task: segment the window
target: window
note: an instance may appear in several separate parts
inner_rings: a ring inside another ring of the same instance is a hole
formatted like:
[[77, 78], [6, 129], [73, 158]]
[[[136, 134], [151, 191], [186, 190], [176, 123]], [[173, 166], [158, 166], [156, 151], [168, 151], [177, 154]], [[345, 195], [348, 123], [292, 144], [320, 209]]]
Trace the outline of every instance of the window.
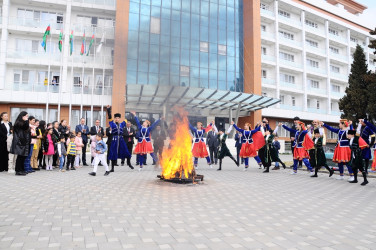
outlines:
[[268, 5], [264, 3], [260, 3], [260, 8], [265, 10], [269, 10], [269, 5]]
[[262, 70], [261, 72], [262, 78], [267, 78], [267, 71], [266, 70]]
[[332, 91], [338, 93], [340, 92], [340, 86], [338, 85], [332, 84]]
[[318, 90], [319, 86], [319, 81], [315, 80], [309, 80], [310, 86], [312, 88], [317, 88]]
[[[28, 108], [25, 107], [21, 108], [11, 108], [11, 112], [10, 116], [12, 120], [14, 122], [21, 111], [25, 111], [30, 115], [28, 116], [33, 116], [37, 119], [41, 120], [45, 120], [46, 118], [46, 110], [44, 109], [32, 108]], [[53, 121], [57, 120], [57, 109], [49, 109], [49, 121]]]
[[266, 55], [267, 54], [266, 51], [267, 50], [266, 47], [261, 47], [262, 55]]
[[201, 52], [205, 52], [208, 53], [209, 47], [208, 42], [200, 42], [200, 50]]
[[296, 106], [296, 101], [295, 97], [292, 96], [291, 98], [292, 106]]
[[320, 109], [320, 101], [318, 99], [316, 102], [316, 108], [319, 109]]
[[340, 73], [340, 68], [338, 66], [330, 65], [330, 68], [331, 72], [336, 73]]
[[358, 43], [358, 39], [354, 37], [350, 37], [350, 41], [356, 43]]
[[330, 28], [328, 30], [330, 34], [334, 35], [339, 36], [339, 34], [337, 30]]
[[221, 55], [226, 55], [227, 53], [227, 49], [226, 45], [222, 45], [218, 44], [218, 54]]
[[160, 34], [160, 18], [152, 17], [151, 16], [150, 27], [150, 33], [155, 34]]
[[189, 77], [189, 73], [190, 71], [188, 66], [182, 66], [184, 65], [180, 66], [180, 76], [187, 77]]
[[279, 52], [279, 58], [285, 60], [289, 61], [294, 62], [294, 55], [289, 54], [284, 52]]
[[292, 17], [291, 16], [290, 13], [287, 12], [282, 10], [278, 10], [278, 14], [281, 16], [288, 18]]
[[318, 68], [319, 68], [319, 62], [315, 61], [311, 59], [306, 59], [307, 65], [311, 67]]
[[264, 93], [263, 91], [262, 96], [267, 97], [267, 93], [265, 91]]
[[285, 96], [284, 95], [280, 95], [279, 99], [280, 99], [281, 102], [279, 103], [284, 104], [285, 102]]
[[311, 99], [307, 99], [307, 107], [310, 107], [311, 105]]
[[261, 30], [262, 32], [266, 32], [266, 25], [261, 25]]
[[92, 17], [91, 19], [91, 23], [92, 27], [97, 27], [98, 21], [98, 17]]
[[331, 46], [329, 46], [330, 52], [334, 54], [339, 54], [339, 49], [335, 47]]
[[295, 76], [286, 74], [281, 73], [283, 74], [280, 74], [280, 81], [282, 82], [295, 84]]
[[63, 16], [58, 14], [57, 17], [57, 23], [62, 24], [63, 22]]
[[330, 103], [331, 110], [333, 110], [333, 102]]
[[283, 31], [280, 30], [279, 32], [280, 36], [281, 36], [287, 39], [294, 40], [294, 34], [293, 34]]
[[308, 39], [306, 39], [306, 43], [310, 46], [317, 48], [318, 48], [318, 42]]
[[[281, 137], [286, 137], [290, 138], [290, 132], [284, 129], [279, 129], [278, 132], [278, 136]], [[290, 122], [280, 121], [276, 121], [276, 125], [277, 124], [280, 122], [286, 126], [291, 128], [293, 125], [294, 124]]]
[[14, 72], [14, 76], [13, 80], [15, 84], [19, 84], [21, 79], [21, 73], [19, 72]]
[[314, 28], [318, 28], [318, 24], [314, 22], [307, 19], [306, 18], [305, 23], [306, 25]]

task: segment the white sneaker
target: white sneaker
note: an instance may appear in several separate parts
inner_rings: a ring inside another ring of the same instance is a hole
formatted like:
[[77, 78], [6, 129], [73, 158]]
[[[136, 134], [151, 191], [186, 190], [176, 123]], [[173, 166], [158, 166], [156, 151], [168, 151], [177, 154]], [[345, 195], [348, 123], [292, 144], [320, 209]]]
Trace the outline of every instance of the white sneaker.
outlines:
[[213, 168], [212, 164], [209, 164], [210, 168], [212, 169]]
[[195, 169], [198, 169], [198, 166], [196, 164]]
[[298, 173], [294, 171], [289, 174], [293, 175], [296, 175]]
[[350, 176], [350, 178], [348, 180], [349, 182], [354, 181], [354, 176]]
[[8, 174], [15, 174], [15, 170], [8, 170]]
[[139, 170], [139, 172], [142, 171], [142, 168], [139, 168], [138, 172]]
[[310, 173], [310, 176], [313, 176], [315, 174], [312, 170]]
[[246, 166], [243, 171], [247, 171], [248, 169]]
[[344, 176], [340, 176], [342, 175], [339, 176], [335, 179], [340, 180], [344, 180]]

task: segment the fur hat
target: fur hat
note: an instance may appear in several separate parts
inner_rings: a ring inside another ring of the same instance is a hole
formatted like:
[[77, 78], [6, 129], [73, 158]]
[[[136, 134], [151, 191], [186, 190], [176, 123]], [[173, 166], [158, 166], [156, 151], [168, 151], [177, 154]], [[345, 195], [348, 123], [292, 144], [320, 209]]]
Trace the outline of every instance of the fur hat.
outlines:
[[314, 129], [314, 134], [320, 134], [320, 133], [319, 129]]
[[355, 135], [356, 133], [356, 131], [354, 130], [349, 130], [348, 129], [347, 134], [351, 135]]
[[115, 113], [114, 116], [116, 118], [121, 118], [121, 114], [119, 113]]

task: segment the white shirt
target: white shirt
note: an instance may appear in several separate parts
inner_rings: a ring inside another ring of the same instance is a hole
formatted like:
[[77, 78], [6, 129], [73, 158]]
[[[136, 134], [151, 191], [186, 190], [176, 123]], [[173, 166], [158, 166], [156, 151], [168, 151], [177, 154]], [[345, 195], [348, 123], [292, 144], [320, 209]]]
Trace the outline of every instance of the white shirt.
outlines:
[[9, 122], [7, 122], [1, 121], [2, 124], [4, 124], [7, 130], [7, 136], [11, 135], [10, 134], [10, 129]]
[[314, 144], [315, 143], [316, 144], [319, 138], [315, 138]]

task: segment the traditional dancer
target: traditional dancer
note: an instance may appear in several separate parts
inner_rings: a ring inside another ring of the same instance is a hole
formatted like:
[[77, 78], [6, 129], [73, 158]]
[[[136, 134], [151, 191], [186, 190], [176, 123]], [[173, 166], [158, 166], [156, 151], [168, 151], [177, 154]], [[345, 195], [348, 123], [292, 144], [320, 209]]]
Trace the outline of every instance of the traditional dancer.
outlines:
[[338, 167], [340, 172], [340, 176], [336, 178], [339, 180], [343, 180], [344, 178], [344, 165], [346, 165], [347, 166], [350, 177], [347, 181], [353, 181], [354, 179], [353, 172], [351, 167], [349, 164], [350, 159], [351, 155], [351, 150], [349, 146], [349, 140], [347, 137], [347, 132], [352, 122], [351, 121], [349, 122], [345, 119], [341, 119], [339, 123], [339, 129], [335, 128], [332, 127], [322, 122], [321, 123], [322, 126], [333, 132], [338, 134], [338, 138], [337, 145], [336, 145], [333, 157], [333, 162], [338, 163]]
[[265, 131], [265, 137], [264, 135], [265, 144], [259, 151], [259, 156], [261, 160], [263, 165], [266, 170], [264, 170], [264, 173], [268, 173], [272, 162], [278, 162], [282, 165], [285, 170], [286, 166], [281, 160], [278, 155], [278, 151], [274, 148], [273, 144], [274, 138], [277, 133], [278, 129], [278, 125], [275, 130], [270, 129]]
[[155, 156], [154, 157], [154, 152], [153, 147], [151, 142], [150, 133], [154, 128], [160, 121], [160, 120], [155, 121], [150, 127], [150, 121], [146, 120], [144, 121], [142, 125], [141, 125], [139, 120], [137, 117], [135, 112], [131, 112], [135, 118], [139, 130], [140, 136], [139, 138], [138, 136], [138, 142], [135, 148], [134, 153], [138, 155], [139, 155], [139, 162], [140, 166], [139, 171], [141, 171], [142, 170], [145, 159], [144, 159], [147, 154], [151, 154], [150, 155], [155, 163], [157, 160]]
[[[373, 148], [375, 149], [374, 151], [374, 155], [372, 164], [372, 168], [371, 172], [375, 172], [376, 170], [376, 144], [374, 144]], [[365, 119], [364, 120], [360, 120], [364, 123], [365, 123], [368, 128], [370, 128], [376, 135], [376, 126], [373, 124], [369, 122]], [[373, 138], [375, 138], [374, 136]]]
[[363, 166], [363, 157], [362, 150], [363, 150], [368, 147], [368, 145], [359, 135], [355, 135], [357, 131], [353, 130], [348, 130], [347, 133], [347, 138], [348, 138], [350, 142], [349, 141], [351, 152], [351, 158], [349, 163], [352, 167], [354, 174], [354, 180], [349, 182], [352, 183], [357, 183], [357, 177], [358, 171], [361, 171], [363, 176], [364, 181], [360, 184], [363, 186], [368, 185], [367, 174]]
[[315, 174], [310, 177], [318, 177], [317, 173], [319, 169], [323, 166], [329, 171], [329, 177], [331, 177], [332, 176], [334, 172], [327, 164], [325, 153], [323, 147], [323, 138], [321, 133], [319, 129], [317, 127], [314, 131], [314, 149], [310, 149], [310, 162], [311, 166], [315, 168]]
[[219, 142], [218, 152], [217, 157], [219, 160], [219, 168], [216, 170], [220, 171], [222, 168], [222, 162], [223, 158], [227, 156], [231, 158], [239, 168], [239, 163], [232, 155], [226, 144], [226, 140], [228, 135], [231, 131], [233, 127], [234, 126], [230, 126], [226, 133], [225, 133], [221, 130], [218, 131], [218, 135], [217, 135]]
[[118, 113], [114, 114], [114, 122], [112, 119], [111, 111], [111, 106], [107, 106], [107, 111], [109, 120], [110, 120], [109, 124], [111, 133], [112, 135], [112, 139], [110, 147], [108, 159], [111, 160], [111, 168], [110, 172], [114, 172], [114, 167], [116, 162], [117, 164], [117, 159], [123, 159], [127, 158], [127, 164], [129, 168], [134, 169], [130, 162], [131, 156], [130, 152], [128, 150], [125, 142], [123, 136], [123, 130], [125, 129], [127, 120], [124, 121], [120, 123], [121, 115], [122, 114]]
[[[364, 123], [362, 119], [360, 119], [359, 122], [356, 133], [367, 143], [367, 147], [363, 148], [361, 152], [362, 152], [362, 156], [365, 162], [364, 169], [366, 173], [367, 175], [368, 173], [369, 162], [372, 157], [371, 154], [371, 147], [374, 145], [375, 141], [375, 133]], [[371, 141], [370, 139], [371, 137]]]
[[[270, 130], [271, 129], [266, 118], [264, 118], [261, 125], [257, 124], [255, 128], [256, 129], [260, 127], [260, 130], [263, 135], [265, 140], [265, 132]], [[265, 145], [257, 152], [260, 159], [263, 165], [259, 165], [260, 170], [262, 168], [261, 166], [265, 167], [264, 168], [264, 170], [267, 166], [266, 162], [265, 161], [265, 152], [266, 148]], [[267, 172], [269, 172], [268, 170]]]
[[286, 126], [279, 122], [279, 126], [281, 126], [285, 129], [291, 132], [293, 132], [294, 136], [293, 147], [294, 148], [293, 155], [294, 163], [293, 168], [293, 172], [290, 174], [297, 174], [297, 170], [299, 161], [302, 160], [305, 165], [310, 172], [311, 177], [313, 174], [314, 176], [314, 172], [310, 164], [308, 151], [314, 147], [314, 144], [307, 131], [303, 122], [299, 121], [296, 125], [297, 130], [290, 128]]
[[257, 128], [253, 130], [250, 130], [251, 125], [248, 123], [244, 124], [244, 129], [239, 129], [233, 121], [231, 123], [237, 131], [241, 132], [243, 141], [242, 147], [240, 153], [240, 158], [244, 158], [245, 166], [244, 171], [248, 170], [249, 164], [248, 158], [253, 156], [259, 166], [263, 165], [262, 164], [261, 160], [257, 154], [257, 151], [265, 145], [265, 141], [261, 132], [260, 131], [260, 126], [256, 126]]
[[[192, 149], [192, 153], [194, 157], [194, 164], [195, 168], [197, 168], [198, 160], [198, 158], [206, 158], [207, 162], [212, 169], [212, 163], [209, 156], [204, 139], [204, 134], [209, 131], [212, 127], [215, 127], [214, 123], [214, 121], [207, 126], [204, 130], [201, 122], [197, 122], [197, 129], [195, 128], [189, 123], [189, 126], [194, 136], [194, 144]], [[216, 132], [218, 132], [216, 128], [215, 128]]]

